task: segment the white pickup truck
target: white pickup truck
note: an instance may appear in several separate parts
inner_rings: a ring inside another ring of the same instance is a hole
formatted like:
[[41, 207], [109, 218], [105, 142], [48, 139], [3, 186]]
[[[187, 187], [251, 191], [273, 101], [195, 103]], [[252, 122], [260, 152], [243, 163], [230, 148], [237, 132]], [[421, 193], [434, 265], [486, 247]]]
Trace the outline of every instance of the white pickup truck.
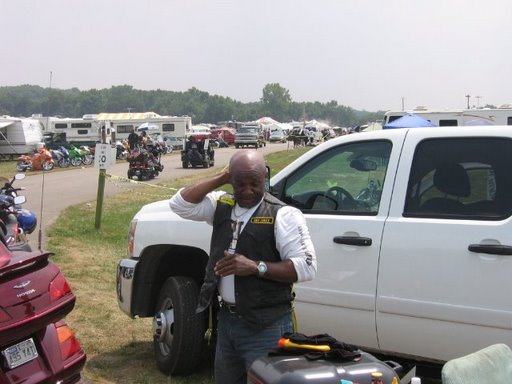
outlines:
[[[318, 274], [313, 281], [295, 285], [296, 298], [295, 302], [299, 331], [306, 334], [327, 333], [345, 342], [356, 344], [369, 351], [429, 360], [444, 361], [473, 352], [491, 344], [502, 342], [512, 346], [512, 176], [512, 128], [486, 126], [400, 129], [353, 134], [330, 140], [314, 148], [270, 179], [270, 192], [282, 200], [302, 210], [306, 216], [318, 257]], [[135, 216], [131, 226], [128, 257], [119, 262], [117, 280], [117, 291], [120, 308], [131, 317], [154, 317], [154, 343], [157, 362], [161, 370], [168, 373], [183, 373], [192, 370], [199, 360], [208, 324], [208, 314], [195, 315], [194, 311], [208, 256], [211, 228], [206, 224], [181, 219], [171, 211], [166, 200], [145, 206]]]

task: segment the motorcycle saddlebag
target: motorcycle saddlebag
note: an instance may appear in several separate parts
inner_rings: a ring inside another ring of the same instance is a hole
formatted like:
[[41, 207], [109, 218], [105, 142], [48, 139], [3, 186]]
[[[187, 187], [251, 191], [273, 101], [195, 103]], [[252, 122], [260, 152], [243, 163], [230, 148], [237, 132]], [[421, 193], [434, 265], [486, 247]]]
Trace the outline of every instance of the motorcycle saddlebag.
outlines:
[[372, 380], [371, 375], [374, 371], [382, 373], [382, 383], [391, 384], [394, 377], [400, 382], [398, 374], [402, 368], [399, 364], [391, 361], [383, 362], [367, 352], [361, 352], [359, 357], [351, 361], [345, 361], [341, 362], [322, 359], [310, 360], [303, 356], [268, 356], [257, 359], [251, 366], [248, 372], [248, 384], [255, 384], [339, 384], [342, 379], [359, 384], [371, 384]]

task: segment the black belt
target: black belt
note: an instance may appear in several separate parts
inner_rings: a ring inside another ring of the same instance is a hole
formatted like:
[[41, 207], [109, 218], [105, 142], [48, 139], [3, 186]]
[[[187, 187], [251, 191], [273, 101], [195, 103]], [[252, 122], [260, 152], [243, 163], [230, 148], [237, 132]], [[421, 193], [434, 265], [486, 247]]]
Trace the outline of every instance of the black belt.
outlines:
[[220, 307], [228, 310], [230, 313], [235, 314], [237, 313], [237, 308], [236, 304], [231, 304], [226, 302], [222, 300], [220, 302]]

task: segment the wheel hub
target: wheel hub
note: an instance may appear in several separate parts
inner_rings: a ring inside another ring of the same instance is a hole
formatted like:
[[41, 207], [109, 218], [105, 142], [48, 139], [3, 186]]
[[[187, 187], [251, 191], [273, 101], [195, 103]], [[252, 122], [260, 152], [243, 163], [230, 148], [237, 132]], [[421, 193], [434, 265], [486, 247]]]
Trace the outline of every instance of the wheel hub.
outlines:
[[153, 334], [156, 340], [160, 342], [165, 342], [165, 340], [172, 336], [172, 327], [174, 320], [174, 314], [172, 309], [167, 309], [169, 310], [164, 310], [156, 313], [153, 319]]

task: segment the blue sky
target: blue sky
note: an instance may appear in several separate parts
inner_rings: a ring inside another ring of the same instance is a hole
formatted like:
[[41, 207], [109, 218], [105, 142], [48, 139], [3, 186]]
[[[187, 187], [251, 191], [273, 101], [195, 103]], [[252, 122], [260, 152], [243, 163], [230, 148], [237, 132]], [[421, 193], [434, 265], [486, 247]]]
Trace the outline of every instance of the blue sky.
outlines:
[[473, 1], [469, 0], [257, 0], [14, 0], [0, 0], [1, 46], [0, 86], [32, 84], [48, 87], [51, 73], [52, 88], [100, 89], [125, 84], [144, 90], [156, 89], [184, 91], [192, 87], [245, 102], [260, 100], [264, 85], [277, 82], [289, 90], [294, 101], [336, 101], [340, 104], [367, 111], [401, 109], [403, 99], [406, 109], [421, 105], [436, 108], [464, 108], [469, 94], [471, 105], [512, 103], [512, 42], [512, 0]]

